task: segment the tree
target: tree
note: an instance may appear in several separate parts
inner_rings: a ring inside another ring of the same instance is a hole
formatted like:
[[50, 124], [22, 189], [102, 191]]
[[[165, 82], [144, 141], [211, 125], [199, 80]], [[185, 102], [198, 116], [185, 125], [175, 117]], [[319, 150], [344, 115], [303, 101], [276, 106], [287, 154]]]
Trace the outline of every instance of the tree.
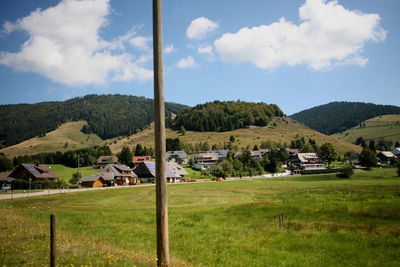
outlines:
[[77, 184], [82, 177], [82, 176], [80, 172], [77, 172], [72, 174], [72, 178], [68, 181], [72, 184]]
[[375, 141], [374, 140], [370, 140], [369, 147], [369, 149], [374, 150], [372, 151], [376, 152], [376, 148]]
[[359, 161], [361, 165], [366, 167], [369, 168], [370, 168], [376, 165], [377, 163], [377, 157], [376, 153], [372, 150], [368, 148], [363, 148], [363, 149], [359, 157]]
[[141, 144], [137, 144], [135, 150], [134, 154], [136, 155], [134, 156], [143, 156], [144, 154], [144, 150]]
[[9, 159], [3, 154], [0, 154], [0, 172], [4, 172], [10, 170], [12, 170], [13, 166], [13, 162]]
[[129, 147], [128, 146], [124, 146], [121, 151], [119, 155], [119, 159], [123, 164], [130, 165], [132, 162], [133, 155]]
[[354, 173], [354, 171], [352, 167], [351, 166], [347, 166], [343, 168], [342, 169], [339, 174], [338, 176], [342, 178], [350, 178]]
[[322, 145], [320, 149], [320, 155], [322, 159], [328, 163], [328, 166], [330, 166], [331, 162], [332, 162], [337, 158], [337, 154], [335, 150], [335, 147], [330, 143], [326, 143]]
[[231, 135], [229, 141], [232, 143], [234, 143], [236, 139], [235, 138], [233, 135]]

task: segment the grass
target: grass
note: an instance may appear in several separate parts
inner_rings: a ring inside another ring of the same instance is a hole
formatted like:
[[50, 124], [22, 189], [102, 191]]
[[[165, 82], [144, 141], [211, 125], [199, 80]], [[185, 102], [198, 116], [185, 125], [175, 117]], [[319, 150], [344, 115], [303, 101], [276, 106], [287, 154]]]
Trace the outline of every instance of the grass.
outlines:
[[[78, 172], [78, 168], [70, 168], [63, 165], [53, 164], [46, 164], [52, 171], [64, 181], [67, 182], [72, 178], [73, 173], [74, 173]], [[89, 176], [97, 173], [101, 171], [98, 169], [94, 169], [91, 167], [81, 167], [79, 170], [82, 175], [82, 177]]]
[[[392, 266], [398, 266], [400, 241], [400, 178], [395, 176], [395, 169], [385, 170], [359, 171], [350, 179], [339, 179], [334, 175], [302, 176], [246, 181], [172, 185], [168, 186], [169, 200], [170, 251], [173, 256], [172, 266]], [[48, 263], [49, 214], [56, 213], [58, 225], [58, 265], [63, 266], [71, 265], [104, 266], [154, 266], [156, 260], [155, 245], [155, 202], [154, 187], [136, 187], [57, 195], [0, 201], [0, 259], [4, 266], [38, 266]], [[284, 229], [278, 229], [278, 216], [284, 213]]]
[[365, 121], [365, 127], [360, 128], [359, 126], [354, 127], [342, 133], [334, 134], [333, 136], [341, 140], [349, 142], [354, 143], [358, 137], [362, 137], [366, 140], [378, 140], [382, 139], [395, 142], [398, 141], [400, 142], [400, 115], [385, 115], [376, 117]]
[[[223, 132], [200, 132], [186, 131], [185, 135], [178, 134], [178, 131], [166, 130], [166, 137], [173, 138], [179, 137], [182, 142], [194, 144], [207, 141], [209, 145], [217, 144], [223, 147], [223, 144], [229, 141], [230, 136], [235, 136], [236, 140], [234, 144], [241, 148], [248, 146], [252, 149], [256, 145], [260, 146], [261, 142], [269, 140], [279, 143], [285, 143], [290, 145], [290, 141], [302, 137], [306, 140], [310, 138], [314, 139], [320, 145], [329, 142], [333, 144], [339, 153], [344, 153], [352, 150], [361, 152], [361, 148], [352, 144], [318, 132], [311, 129], [289, 118], [284, 118], [284, 120], [278, 120], [274, 122], [276, 126], [262, 127], [257, 127], [253, 126], [249, 128]], [[115, 142], [108, 142], [113, 153], [117, 153], [121, 151], [124, 145], [134, 149], [137, 143], [148, 146], [154, 147], [153, 124], [150, 127], [136, 134], [129, 137], [115, 139]]]
[[[16, 156], [36, 154], [43, 152], [51, 152], [73, 150], [96, 145], [100, 145], [104, 142], [101, 138], [94, 134], [85, 134], [80, 131], [83, 125], [88, 123], [85, 121], [78, 121], [74, 122], [68, 122], [63, 124], [57, 129], [48, 133], [43, 137], [38, 137], [30, 139], [16, 145], [4, 148], [0, 152], [5, 153], [10, 159]], [[67, 147], [64, 146], [68, 143]]]

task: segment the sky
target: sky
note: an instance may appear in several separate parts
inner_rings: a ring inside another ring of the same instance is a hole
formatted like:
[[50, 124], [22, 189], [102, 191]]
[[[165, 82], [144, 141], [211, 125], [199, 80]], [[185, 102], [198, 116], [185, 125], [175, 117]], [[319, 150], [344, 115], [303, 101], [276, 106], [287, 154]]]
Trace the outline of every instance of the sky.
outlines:
[[[177, 0], [163, 0], [163, 47], [165, 100], [191, 106], [216, 100], [237, 100], [277, 104], [288, 115], [319, 105], [335, 101], [356, 101], [382, 104], [399, 105], [400, 57], [398, 50], [400, 46], [400, 1], [396, 0], [251, 0], [205, 0], [199, 1]], [[60, 101], [89, 94], [125, 94], [153, 98], [152, 17], [152, 1], [146, 0], [38, 0], [32, 1], [0, 0], [0, 104], [34, 103], [46, 101]]]

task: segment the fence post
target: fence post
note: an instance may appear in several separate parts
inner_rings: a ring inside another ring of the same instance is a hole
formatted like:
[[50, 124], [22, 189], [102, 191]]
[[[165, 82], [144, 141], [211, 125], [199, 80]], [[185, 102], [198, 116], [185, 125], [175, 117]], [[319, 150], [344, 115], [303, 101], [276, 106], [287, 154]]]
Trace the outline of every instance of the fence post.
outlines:
[[50, 267], [55, 267], [56, 265], [56, 216], [55, 214], [51, 214], [50, 217]]

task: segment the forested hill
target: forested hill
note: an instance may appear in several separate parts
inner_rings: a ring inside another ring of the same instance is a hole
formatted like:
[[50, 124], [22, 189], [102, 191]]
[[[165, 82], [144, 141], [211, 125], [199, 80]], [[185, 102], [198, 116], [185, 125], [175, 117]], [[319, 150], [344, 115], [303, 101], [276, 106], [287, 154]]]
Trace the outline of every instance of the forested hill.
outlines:
[[366, 120], [377, 116], [389, 114], [400, 114], [400, 107], [389, 105], [379, 105], [370, 103], [354, 102], [333, 102], [328, 104], [322, 105], [291, 115], [290, 117], [295, 120], [302, 123], [311, 128], [318, 131], [329, 135], [347, 130], [357, 125]]
[[[142, 97], [119, 95], [86, 95], [88, 96], [75, 98], [62, 102], [47, 102], [32, 104], [0, 105], [0, 147], [12, 145], [36, 136], [41, 136], [50, 131], [54, 130], [64, 122], [84, 120], [88, 121], [88, 126], [83, 128], [84, 133], [94, 133], [104, 139], [110, 138], [118, 136], [130, 135], [149, 125], [153, 120], [154, 115], [153, 106], [153, 100]], [[172, 113], [178, 114], [188, 106], [172, 103], [165, 103], [167, 117]]]
[[284, 114], [277, 105], [261, 103], [253, 103], [238, 101], [229, 101], [225, 102], [215, 101], [195, 106], [195, 107], [185, 110], [176, 117], [173, 123], [174, 128], [179, 129], [182, 125], [186, 130], [199, 131], [230, 131], [252, 125], [265, 126], [270, 122], [272, 117], [277, 116], [283, 116]]

